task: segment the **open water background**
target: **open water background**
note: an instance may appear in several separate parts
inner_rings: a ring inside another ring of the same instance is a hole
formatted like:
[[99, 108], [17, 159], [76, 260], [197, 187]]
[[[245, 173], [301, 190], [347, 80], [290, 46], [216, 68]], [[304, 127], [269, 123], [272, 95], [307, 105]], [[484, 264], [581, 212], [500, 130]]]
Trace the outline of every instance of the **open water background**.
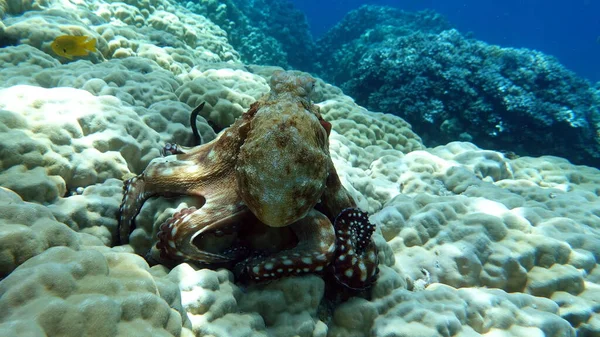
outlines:
[[593, 82], [600, 81], [600, 0], [468, 0], [464, 1], [442, 0], [382, 0], [376, 1], [342, 0], [291, 0], [295, 6], [306, 14], [314, 37], [318, 38], [339, 21], [349, 11], [365, 4], [385, 5], [411, 11], [426, 9], [432, 9], [447, 17], [451, 24], [462, 32], [472, 32], [476, 39], [506, 47], [526, 48], [535, 49], [556, 57], [568, 68]]

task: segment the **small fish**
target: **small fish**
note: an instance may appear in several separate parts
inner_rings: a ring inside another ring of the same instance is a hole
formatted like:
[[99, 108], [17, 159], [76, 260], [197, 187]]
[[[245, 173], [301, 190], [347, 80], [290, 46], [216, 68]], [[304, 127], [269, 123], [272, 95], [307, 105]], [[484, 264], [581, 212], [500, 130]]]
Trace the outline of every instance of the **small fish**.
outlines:
[[74, 36], [64, 35], [58, 37], [52, 42], [51, 47], [54, 52], [58, 55], [65, 57], [70, 60], [72, 60], [74, 56], [85, 56], [89, 54], [89, 52], [96, 52], [96, 39], [85, 36]]

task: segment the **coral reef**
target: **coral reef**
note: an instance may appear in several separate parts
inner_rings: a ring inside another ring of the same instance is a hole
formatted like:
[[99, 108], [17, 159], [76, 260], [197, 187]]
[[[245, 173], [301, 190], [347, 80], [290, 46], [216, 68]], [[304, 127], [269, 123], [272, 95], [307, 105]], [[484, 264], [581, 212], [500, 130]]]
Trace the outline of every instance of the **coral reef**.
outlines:
[[[37, 10], [22, 14], [14, 11], [12, 16], [3, 18], [3, 24], [0, 28], [0, 39], [13, 41], [14, 45], [25, 44], [35, 47], [51, 55], [55, 55], [50, 46], [53, 40], [60, 35], [82, 35], [96, 38], [98, 53], [90, 53], [85, 59], [97, 63], [105, 59], [122, 58], [137, 56], [153, 60], [163, 68], [175, 74], [186, 73], [197, 63], [206, 62], [239, 62], [239, 56], [228, 43], [225, 32], [204, 17], [190, 12], [167, 1], [158, 0], [141, 4], [106, 1], [90, 2], [60, 6], [57, 1], [42, 2]], [[58, 58], [65, 63], [70, 60]]]
[[240, 54], [241, 59], [244, 63], [277, 66], [285, 68], [290, 67], [307, 71], [313, 69], [314, 59], [316, 48], [309, 30], [305, 15], [293, 7], [288, 0], [225, 0], [221, 1], [209, 0], [211, 1], [184, 2], [185, 7], [189, 10], [207, 17], [228, 33], [229, 42]]
[[[499, 150], [508, 150], [525, 155], [551, 154], [567, 158], [577, 163], [600, 166], [600, 113], [598, 109], [600, 98], [590, 84], [562, 66], [555, 58], [533, 50], [504, 48], [467, 38], [449, 27], [432, 13], [410, 14], [388, 8], [364, 6], [350, 14], [318, 42], [323, 76], [340, 87], [360, 104], [374, 110], [397, 114], [406, 119], [429, 146], [443, 144], [453, 140], [471, 141], [479, 146]], [[405, 19], [393, 21], [389, 17]]]
[[[316, 78], [307, 111], [316, 111], [331, 124], [328, 143], [330, 166], [357, 207], [370, 213], [369, 222], [378, 226], [372, 234], [379, 261], [379, 277], [369, 290], [346, 297], [330, 291], [335, 280], [311, 273], [278, 278], [268, 283], [238, 283], [236, 271], [184, 262], [176, 266], [149, 265], [144, 258], [157, 239], [162, 224], [198, 206], [198, 198], [149, 199], [140, 210], [128, 244], [119, 245], [117, 216], [122, 200], [122, 182], [138, 175], [158, 156], [164, 143], [191, 144], [190, 111], [206, 102], [196, 122], [204, 145], [218, 138], [217, 133], [268, 98], [274, 66], [245, 65], [227, 34], [232, 28], [227, 18], [208, 18], [169, 0], [83, 1], [34, 1], [0, 0], [0, 244], [0, 336], [295, 336], [307, 337], [379, 335], [392, 336], [594, 336], [600, 334], [598, 321], [600, 238], [600, 170], [553, 156], [531, 157], [489, 149], [499, 143], [505, 151], [532, 152], [516, 139], [545, 140], [547, 130], [570, 123], [553, 142], [571, 150], [563, 156], [592, 160], [595, 145], [583, 130], [594, 130], [597, 88], [587, 86], [551, 59], [533, 51], [498, 48], [462, 37], [435, 13], [408, 14], [368, 7], [354, 13], [323, 40], [335, 45], [336, 53], [319, 56], [323, 66], [338, 64], [344, 90], [354, 87], [349, 77], [387, 79], [376, 72], [384, 69], [401, 85], [409, 77], [413, 86], [398, 86], [410, 99], [391, 112], [406, 113], [416, 128], [400, 117], [363, 108], [338, 88]], [[501, 101], [493, 112], [524, 118], [527, 112], [540, 113], [526, 133], [497, 128], [470, 104], [468, 88], [480, 90], [473, 105]], [[71, 61], [53, 53], [49, 43], [62, 34], [87, 35], [97, 38], [99, 52]], [[446, 113], [457, 110], [475, 124], [454, 125], [450, 115], [430, 114], [434, 124], [407, 114], [438, 111], [426, 95], [442, 94]], [[357, 103], [392, 105], [397, 99], [390, 87], [380, 86], [382, 96], [356, 94]], [[443, 136], [474, 140], [494, 129], [500, 134], [481, 143], [451, 142], [428, 148], [440, 128]], [[201, 6], [210, 4], [226, 15], [230, 2], [202, 1]], [[248, 26], [268, 25], [270, 21], [249, 15]], [[364, 213], [346, 214], [346, 221], [364, 221]], [[363, 15], [370, 19], [352, 27], [346, 24]], [[225, 234], [217, 251], [232, 247]], [[410, 75], [417, 69], [444, 77]], [[288, 249], [285, 236], [270, 240]], [[255, 1], [256, 8], [266, 3], [285, 9], [272, 1]], [[546, 144], [537, 144], [547, 153], [557, 153]], [[562, 106], [573, 113], [556, 115]], [[431, 56], [418, 48], [433, 47]], [[280, 45], [263, 51], [286, 50]], [[283, 53], [272, 54], [284, 62]], [[526, 112], [520, 104], [532, 104]], [[327, 131], [319, 121], [317, 130]], [[342, 241], [347, 233], [335, 236]]]

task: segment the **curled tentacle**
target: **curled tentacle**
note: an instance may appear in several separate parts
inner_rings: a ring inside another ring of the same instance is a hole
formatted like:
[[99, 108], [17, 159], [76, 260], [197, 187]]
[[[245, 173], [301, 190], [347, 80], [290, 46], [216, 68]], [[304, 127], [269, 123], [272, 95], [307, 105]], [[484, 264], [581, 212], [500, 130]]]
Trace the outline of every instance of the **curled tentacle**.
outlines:
[[322, 271], [331, 261], [333, 257], [335, 249], [335, 235], [331, 223], [327, 217], [321, 213], [315, 210], [311, 210], [308, 215], [292, 224], [291, 228], [298, 238], [298, 243], [294, 248], [286, 250], [267, 256], [254, 256], [243, 262], [243, 277], [256, 282], [266, 281], [288, 276]]
[[203, 108], [206, 102], [203, 102], [193, 110], [190, 116], [190, 124], [192, 129], [193, 137], [193, 145], [196, 146], [202, 144], [203, 141], [201, 136], [198, 131], [196, 123], [197, 117], [200, 112]]
[[163, 157], [166, 156], [182, 154], [188, 154], [193, 151], [194, 151], [194, 147], [189, 147], [173, 143], [166, 143], [161, 150], [161, 154]]
[[[235, 222], [236, 217], [232, 217], [227, 220], [210, 224], [197, 222], [198, 218], [202, 218], [203, 210], [191, 207], [180, 210], [162, 224], [158, 233], [158, 240], [156, 247], [160, 252], [161, 259], [178, 260], [193, 260], [202, 263], [208, 264], [232, 262], [241, 258], [246, 252], [242, 247], [232, 246], [238, 231]], [[196, 227], [197, 231], [189, 231], [187, 226]], [[219, 249], [219, 245], [225, 245], [226, 249]], [[211, 237], [203, 241], [203, 236]], [[202, 247], [204, 243], [208, 247]]]
[[178, 144], [172, 143], [165, 143], [161, 151], [161, 156], [166, 156], [180, 154], [184, 153], [184, 151]]
[[129, 236], [135, 227], [133, 223], [135, 217], [139, 212], [145, 200], [146, 200], [153, 195], [145, 190], [144, 175], [140, 175], [135, 177], [125, 180], [123, 184], [123, 195], [122, 202], [119, 209], [118, 226], [119, 231], [118, 239], [118, 243], [126, 244], [129, 240]]
[[375, 229], [375, 225], [369, 222], [367, 213], [353, 208], [346, 208], [337, 217], [334, 224], [336, 235], [336, 255], [333, 262], [334, 276], [338, 282], [348, 288], [358, 290], [368, 288], [376, 279], [378, 272], [378, 257], [376, 247], [371, 237]]
[[[156, 184], [154, 178], [162, 172], [161, 162], [155, 159], [142, 174], [124, 181], [123, 186], [123, 198], [119, 209], [118, 220], [118, 244], [127, 244], [129, 241], [129, 236], [135, 228], [134, 220], [145, 202], [148, 198], [158, 195], [171, 196], [175, 194], [164, 190], [160, 184]], [[166, 176], [161, 182], [169, 182], [169, 177]]]
[[134, 219], [147, 199], [153, 196], [191, 195], [207, 199], [219, 199], [214, 204], [220, 204], [224, 207], [237, 204], [237, 194], [225, 192], [234, 191], [235, 181], [232, 177], [232, 162], [235, 157], [229, 155], [220, 148], [224, 146], [239, 147], [243, 140], [236, 131], [221, 135], [220, 139], [200, 147], [191, 148], [180, 146], [176, 148], [183, 153], [172, 156], [154, 158], [148, 165], [142, 174], [124, 182], [124, 196], [119, 211], [119, 243], [124, 244], [128, 243], [130, 234], [134, 228]]
[[161, 258], [166, 259], [180, 259], [184, 258], [183, 254], [178, 251], [175, 242], [175, 238], [178, 229], [177, 227], [184, 217], [196, 211], [196, 207], [192, 207], [188, 208], [185, 208], [174, 214], [161, 225], [157, 236], [159, 240], [156, 244], [156, 246], [160, 251]]
[[[192, 146], [197, 146], [202, 144], [203, 140], [198, 130], [196, 123], [197, 118], [200, 112], [203, 108], [206, 102], [203, 102], [193, 110], [190, 116], [190, 123], [192, 130]], [[166, 143], [163, 147], [161, 153], [164, 156], [182, 154], [188, 152], [192, 148], [183, 146], [173, 143]]]

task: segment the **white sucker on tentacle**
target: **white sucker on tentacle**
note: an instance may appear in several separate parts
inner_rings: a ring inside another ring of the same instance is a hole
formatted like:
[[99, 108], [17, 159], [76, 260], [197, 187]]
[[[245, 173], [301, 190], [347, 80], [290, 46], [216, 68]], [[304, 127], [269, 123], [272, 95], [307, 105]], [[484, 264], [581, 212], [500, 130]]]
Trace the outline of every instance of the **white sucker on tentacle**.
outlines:
[[375, 229], [375, 225], [369, 222], [367, 213], [355, 208], [349, 208], [342, 211], [337, 217], [334, 224], [336, 235], [336, 255], [333, 262], [334, 274], [337, 281], [342, 284], [351, 289], [363, 289], [369, 287], [375, 280], [378, 273], [378, 260], [376, 247], [371, 239], [373, 233]]

